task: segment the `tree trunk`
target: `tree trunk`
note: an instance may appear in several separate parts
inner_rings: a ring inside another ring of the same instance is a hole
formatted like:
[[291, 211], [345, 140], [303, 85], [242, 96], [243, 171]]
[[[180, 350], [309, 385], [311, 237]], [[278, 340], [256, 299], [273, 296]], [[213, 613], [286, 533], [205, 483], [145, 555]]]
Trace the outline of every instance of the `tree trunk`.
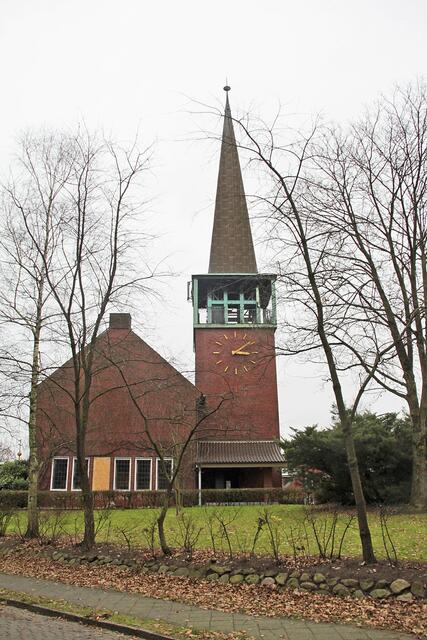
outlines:
[[427, 509], [427, 389], [423, 389], [421, 398], [420, 409], [417, 416], [411, 415], [413, 431], [412, 446], [413, 454], [412, 477], [410, 503], [413, 508], [418, 511], [423, 511]]
[[[84, 536], [81, 545], [83, 548], [88, 550], [94, 547], [95, 543], [95, 534], [94, 513], [93, 494], [88, 485], [87, 481], [83, 481], [82, 477], [81, 487], [82, 485], [82, 497], [84, 513]], [[87, 485], [86, 489], [83, 489], [83, 484]], [[86, 469], [85, 474], [86, 476]]]
[[360, 540], [361, 540], [363, 559], [366, 564], [371, 564], [376, 562], [369, 526], [367, 518], [366, 503], [360, 477], [359, 469], [352, 431], [348, 418], [341, 422], [343, 432], [348, 464], [356, 506]]
[[308, 249], [306, 246], [306, 261], [311, 285], [316, 301], [318, 316], [318, 332], [326, 358], [331, 379], [339, 417], [343, 433], [348, 465], [351, 479], [356, 508], [363, 559], [366, 564], [371, 564], [376, 562], [367, 516], [366, 503], [360, 476], [358, 461], [354, 441], [351, 418], [345, 404], [338, 372], [333, 353], [325, 328], [322, 302], [315, 276], [312, 270]]
[[37, 413], [38, 391], [37, 387], [39, 380], [39, 358], [40, 344], [41, 322], [41, 304], [42, 288], [40, 285], [39, 292], [39, 298], [37, 312], [37, 318], [34, 333], [31, 378], [31, 386], [29, 404], [29, 420], [28, 424], [29, 444], [29, 480], [27, 510], [27, 526], [25, 537], [30, 539], [39, 537], [38, 487], [39, 475], [39, 463], [37, 445], [37, 427], [36, 423]]
[[167, 513], [169, 506], [172, 493], [172, 488], [173, 487], [169, 486], [166, 492], [163, 505], [157, 520], [159, 539], [160, 544], [162, 551], [164, 555], [171, 555], [171, 550], [167, 543], [164, 528], [164, 523]]
[[356, 507], [360, 540], [362, 547], [363, 560], [368, 565], [376, 562], [367, 516], [366, 503], [360, 476], [358, 461], [354, 441], [351, 418], [345, 404], [339, 377], [332, 350], [327, 337], [324, 325], [323, 308], [316, 281], [310, 265], [310, 277], [317, 304], [318, 316], [318, 333], [322, 343], [330, 374], [339, 417], [344, 438], [347, 459]]
[[32, 455], [30, 455], [29, 470], [29, 483], [28, 490], [27, 513], [27, 527], [25, 537], [29, 539], [39, 538], [39, 521], [38, 498], [38, 490], [39, 466], [36, 452]]
[[[78, 428], [76, 441], [77, 447], [77, 464], [79, 468], [81, 492], [84, 514], [84, 536], [81, 545], [84, 549], [90, 549], [94, 547], [95, 543], [94, 503], [93, 493], [90, 486], [86, 461], [85, 438], [85, 428], [80, 424]], [[86, 414], [83, 423], [85, 426], [87, 424], [88, 414]], [[83, 420], [80, 416], [80, 422]]]
[[29, 539], [38, 538], [39, 534], [38, 488], [39, 474], [39, 465], [36, 434], [36, 417], [37, 391], [35, 388], [31, 390], [29, 428], [29, 481], [27, 507], [27, 527], [25, 537]]

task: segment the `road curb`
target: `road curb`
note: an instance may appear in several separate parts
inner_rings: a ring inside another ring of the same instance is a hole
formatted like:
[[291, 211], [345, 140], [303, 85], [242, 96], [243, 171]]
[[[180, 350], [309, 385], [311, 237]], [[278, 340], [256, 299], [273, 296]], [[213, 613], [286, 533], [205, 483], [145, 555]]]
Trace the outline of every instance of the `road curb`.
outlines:
[[143, 638], [147, 640], [175, 640], [171, 637], [139, 628], [120, 624], [106, 620], [93, 618], [59, 610], [6, 597], [0, 595], [0, 602], [7, 605], [50, 617], [62, 618], [69, 621], [112, 631], [134, 637]]

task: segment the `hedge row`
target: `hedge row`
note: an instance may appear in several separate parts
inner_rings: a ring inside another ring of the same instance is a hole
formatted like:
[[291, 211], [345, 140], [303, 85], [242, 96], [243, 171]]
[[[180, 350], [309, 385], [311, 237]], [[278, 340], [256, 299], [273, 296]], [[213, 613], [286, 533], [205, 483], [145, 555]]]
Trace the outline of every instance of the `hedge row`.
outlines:
[[[222, 490], [210, 489], [202, 490], [202, 504], [278, 503], [285, 504], [299, 504], [304, 501], [304, 497], [301, 493], [280, 488], [264, 489], [226, 489]], [[96, 508], [132, 508], [149, 507], [153, 508], [162, 506], [165, 494], [163, 491], [124, 492], [115, 491], [99, 491], [93, 493]], [[39, 508], [70, 509], [82, 509], [81, 492], [57, 492], [44, 491], [38, 493]], [[2, 490], [0, 494], [0, 510], [25, 508], [27, 501], [27, 491], [10, 491]], [[174, 505], [177, 498], [183, 506], [194, 506], [199, 504], [199, 492], [195, 490], [187, 490], [174, 494], [172, 502]]]

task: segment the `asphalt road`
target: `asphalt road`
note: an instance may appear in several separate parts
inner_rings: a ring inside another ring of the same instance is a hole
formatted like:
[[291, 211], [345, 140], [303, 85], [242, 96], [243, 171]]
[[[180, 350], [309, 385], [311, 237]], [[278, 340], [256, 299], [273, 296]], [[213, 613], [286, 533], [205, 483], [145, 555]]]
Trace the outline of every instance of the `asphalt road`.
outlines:
[[130, 640], [128, 636], [90, 627], [77, 623], [44, 616], [20, 609], [3, 605], [0, 604], [0, 640], [63, 640], [115, 640]]

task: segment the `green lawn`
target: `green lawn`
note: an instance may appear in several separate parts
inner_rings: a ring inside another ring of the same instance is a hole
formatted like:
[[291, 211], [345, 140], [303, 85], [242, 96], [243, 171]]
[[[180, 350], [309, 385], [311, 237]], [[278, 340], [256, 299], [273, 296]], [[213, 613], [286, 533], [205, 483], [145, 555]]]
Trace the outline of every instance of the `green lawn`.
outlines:
[[[196, 546], [200, 548], [212, 548], [208, 523], [209, 519], [213, 519], [215, 545], [219, 551], [228, 551], [228, 541], [214, 513], [220, 514], [225, 523], [230, 545], [235, 552], [251, 550], [259, 518], [264, 515], [265, 507], [249, 505], [236, 507], [231, 506], [219, 507], [192, 507], [183, 510], [184, 516], [199, 533]], [[272, 518], [271, 522], [280, 552], [284, 554], [292, 554], [292, 537], [295, 545], [299, 547], [298, 553], [318, 554], [313, 529], [306, 523], [304, 528], [305, 509], [299, 505], [275, 505], [267, 508]], [[126, 537], [132, 546], [146, 547], [147, 528], [157, 513], [153, 509], [136, 509], [134, 510], [111, 510], [99, 531], [97, 537], [98, 542], [117, 542], [126, 545]], [[427, 561], [427, 515], [397, 514], [391, 515], [388, 521], [388, 528], [399, 559]], [[62, 514], [59, 528], [77, 541], [82, 529], [83, 521], [81, 512], [70, 512]], [[166, 533], [171, 546], [182, 546], [182, 531], [175, 509], [170, 509], [166, 521]], [[377, 558], [385, 557], [384, 547], [378, 513], [370, 512], [369, 520]], [[347, 532], [343, 547], [343, 555], [359, 556], [361, 551], [355, 519]], [[316, 525], [320, 539], [327, 537], [332, 518], [330, 513], [316, 511]], [[267, 528], [264, 524], [258, 539], [255, 552], [262, 554], [271, 554], [272, 549]], [[337, 547], [348, 516], [344, 511], [339, 517], [335, 535]], [[55, 518], [46, 512], [41, 517], [49, 535]], [[23, 529], [25, 514], [20, 515], [19, 529]], [[9, 530], [18, 528], [16, 521]]]

